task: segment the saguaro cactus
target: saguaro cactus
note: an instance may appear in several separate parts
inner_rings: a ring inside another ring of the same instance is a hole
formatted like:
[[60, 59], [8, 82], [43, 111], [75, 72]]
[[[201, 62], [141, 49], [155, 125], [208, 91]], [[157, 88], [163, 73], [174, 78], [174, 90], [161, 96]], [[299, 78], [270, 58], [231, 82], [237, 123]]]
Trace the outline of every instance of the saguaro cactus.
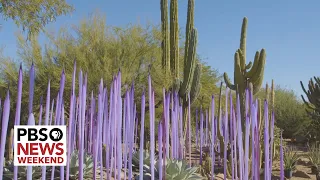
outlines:
[[228, 73], [224, 73], [224, 79], [226, 84], [229, 88], [238, 92], [240, 97], [240, 106], [243, 126], [245, 121], [245, 91], [248, 86], [251, 82], [253, 86], [253, 94], [256, 94], [260, 90], [263, 80], [265, 63], [266, 61], [266, 53], [264, 48], [259, 52], [258, 50], [255, 55], [254, 62], [250, 62], [246, 65], [246, 43], [247, 23], [248, 21], [246, 17], [243, 20], [241, 33], [240, 44], [240, 48], [236, 52], [234, 56], [234, 84], [232, 84], [227, 74]]
[[166, 73], [170, 73], [175, 78], [173, 89], [179, 92], [179, 96], [186, 101], [189, 92], [192, 102], [196, 99], [200, 89], [201, 65], [197, 62], [196, 58], [197, 36], [197, 31], [194, 27], [194, 0], [188, 0], [188, 8], [186, 30], [186, 36], [184, 57], [183, 76], [183, 80], [180, 79], [179, 62], [179, 36], [178, 13], [178, 0], [170, 0], [170, 32], [168, 25], [168, 0], [161, 0], [161, 11], [162, 33], [163, 40], [162, 41], [162, 66]]
[[301, 95], [302, 99], [307, 106], [308, 108], [305, 110], [309, 113], [308, 114], [315, 116], [320, 116], [320, 78], [316, 77], [314, 77], [314, 82], [312, 78], [309, 81], [308, 87], [308, 91], [307, 92], [302, 82], [301, 80], [300, 82], [301, 86], [308, 99], [308, 101], [306, 101], [303, 95]]

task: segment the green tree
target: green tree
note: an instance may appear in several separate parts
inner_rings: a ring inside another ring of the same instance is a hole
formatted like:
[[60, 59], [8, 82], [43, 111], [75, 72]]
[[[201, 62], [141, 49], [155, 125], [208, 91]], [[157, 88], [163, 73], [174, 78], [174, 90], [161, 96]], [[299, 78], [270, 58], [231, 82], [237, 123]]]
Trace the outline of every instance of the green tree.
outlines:
[[65, 0], [0, 0], [0, 12], [2, 16], [3, 16], [5, 20], [11, 19], [15, 22], [18, 27], [22, 27], [22, 29], [28, 33], [28, 36], [37, 34], [44, 29], [45, 25], [55, 20], [58, 16], [67, 14], [74, 10], [71, 5], [67, 4]]
[[[60, 74], [64, 68], [66, 76], [65, 103], [67, 108], [71, 89], [71, 78], [75, 59], [79, 70], [81, 68], [84, 72], [88, 72], [88, 81], [89, 91], [96, 91], [101, 78], [103, 78], [105, 84], [109, 87], [113, 76], [121, 68], [123, 85], [123, 91], [134, 81], [136, 89], [136, 99], [138, 103], [143, 89], [147, 84], [147, 80], [149, 69], [149, 65], [151, 65], [151, 73], [157, 102], [161, 102], [162, 98], [162, 87], [168, 88], [170, 84], [171, 79], [166, 79], [161, 66], [161, 34], [160, 30], [157, 26], [149, 25], [146, 28], [138, 25], [131, 25], [125, 28], [107, 26], [103, 17], [96, 13], [93, 17], [83, 21], [78, 25], [73, 26], [71, 31], [66, 28], [62, 28], [58, 34], [48, 34], [50, 41], [42, 49], [36, 38], [27, 43], [22, 36], [18, 36], [19, 44], [19, 49], [18, 53], [22, 61], [24, 69], [28, 70], [33, 62], [36, 68], [36, 84], [34, 104], [36, 113], [39, 108], [40, 96], [45, 97], [48, 80], [51, 79], [51, 91], [53, 99], [57, 95], [59, 84]], [[15, 99], [16, 86], [19, 64], [11, 60], [2, 61], [0, 72], [0, 76], [5, 81], [0, 84], [1, 92], [10, 84], [10, 91], [13, 96], [12, 99]], [[215, 70], [203, 63], [203, 75], [200, 82], [204, 83], [199, 96], [209, 100], [211, 96], [218, 89], [215, 84], [219, 81], [219, 76], [216, 70]], [[28, 104], [28, 74], [26, 70], [24, 75], [23, 98], [23, 104]], [[161, 111], [157, 111], [157, 117], [161, 117]], [[209, 102], [195, 102], [200, 103], [209, 105]], [[160, 103], [158, 107], [162, 107]]]
[[[307, 132], [307, 128], [311, 122], [305, 110], [305, 106], [301, 100], [296, 95], [293, 90], [282, 88], [278, 85], [275, 89], [275, 103], [274, 101], [275, 125], [280, 128], [284, 130], [283, 135], [284, 137], [289, 138], [299, 135], [305, 136]], [[257, 96], [264, 100], [265, 94], [265, 90], [263, 90]]]

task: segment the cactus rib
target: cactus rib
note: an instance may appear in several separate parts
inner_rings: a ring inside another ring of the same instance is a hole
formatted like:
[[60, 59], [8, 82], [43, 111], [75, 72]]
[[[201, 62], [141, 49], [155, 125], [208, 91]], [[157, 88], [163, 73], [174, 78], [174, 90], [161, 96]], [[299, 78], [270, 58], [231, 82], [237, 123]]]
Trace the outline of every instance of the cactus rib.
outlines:
[[201, 68], [202, 68], [200, 64], [198, 63], [197, 63], [194, 73], [194, 75], [191, 88], [190, 95], [190, 101], [193, 102], [194, 102], [194, 99], [199, 95], [201, 86], [200, 84]]
[[168, 4], [167, 0], [161, 0], [161, 13], [162, 37], [163, 38], [162, 41], [162, 66], [166, 73], [169, 72], [170, 72], [170, 52], [169, 36], [168, 17]]
[[190, 88], [194, 73], [195, 66], [196, 60], [196, 55], [197, 37], [197, 30], [194, 28], [191, 34], [191, 39], [188, 52], [188, 57], [187, 66], [185, 66], [184, 71], [184, 79], [181, 87], [180, 88], [180, 96], [184, 96], [185, 95], [189, 92]]
[[179, 35], [178, 16], [178, 4], [177, 0], [171, 0], [170, 9], [170, 53], [171, 63], [170, 67], [176, 79], [177, 78], [179, 77]]

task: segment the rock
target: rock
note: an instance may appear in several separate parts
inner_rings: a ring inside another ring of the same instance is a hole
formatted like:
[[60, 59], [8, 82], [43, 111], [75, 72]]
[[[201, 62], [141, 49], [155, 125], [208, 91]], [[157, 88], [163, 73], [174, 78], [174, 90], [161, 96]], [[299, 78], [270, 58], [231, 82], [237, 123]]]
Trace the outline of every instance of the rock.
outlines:
[[313, 165], [311, 161], [307, 161], [306, 166], [312, 166]]
[[217, 180], [224, 180], [224, 174], [220, 173], [216, 175], [215, 178]]
[[271, 180], [280, 180], [280, 176], [279, 176], [272, 174], [271, 176]]
[[313, 165], [312, 164], [308, 158], [301, 158], [297, 160], [297, 165], [309, 166]]
[[298, 159], [296, 163], [298, 165], [305, 165], [305, 161], [301, 160], [303, 159]]
[[307, 174], [307, 173], [303, 171], [297, 170], [297, 171], [293, 173], [293, 176], [302, 178], [306, 178], [311, 179], [311, 176]]

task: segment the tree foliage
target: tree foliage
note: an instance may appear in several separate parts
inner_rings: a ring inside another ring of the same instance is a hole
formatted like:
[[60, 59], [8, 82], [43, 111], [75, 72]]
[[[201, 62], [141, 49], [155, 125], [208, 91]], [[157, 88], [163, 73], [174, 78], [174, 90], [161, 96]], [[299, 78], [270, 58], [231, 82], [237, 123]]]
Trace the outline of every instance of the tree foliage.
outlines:
[[[163, 87], [168, 88], [171, 83], [171, 77], [165, 77], [161, 67], [161, 32], [157, 26], [149, 25], [145, 27], [137, 25], [131, 25], [124, 28], [107, 26], [103, 17], [96, 13], [93, 17], [82, 21], [79, 25], [74, 25], [71, 30], [67, 28], [62, 28], [58, 34], [48, 34], [49, 42], [44, 46], [40, 46], [39, 42], [32, 38], [30, 42], [26, 42], [22, 36], [18, 36], [19, 44], [19, 49], [18, 53], [22, 62], [24, 69], [23, 104], [27, 105], [28, 97], [28, 73], [27, 71], [34, 62], [36, 69], [35, 110], [39, 109], [40, 95], [45, 98], [48, 80], [50, 79], [52, 95], [57, 95], [59, 85], [60, 75], [64, 68], [66, 76], [65, 101], [67, 107], [70, 96], [71, 88], [71, 79], [74, 61], [76, 61], [77, 66], [77, 70], [82, 69], [84, 73], [88, 72], [88, 90], [96, 92], [99, 83], [102, 77], [105, 85], [109, 86], [113, 77], [120, 69], [122, 74], [123, 92], [127, 88], [134, 82], [136, 92], [137, 102], [139, 103], [140, 96], [147, 85], [148, 74], [151, 74], [156, 97], [156, 102], [162, 100], [162, 93]], [[11, 60], [6, 60], [1, 63], [0, 75], [4, 82], [0, 83], [0, 92], [10, 84], [11, 95], [15, 95], [19, 64]], [[216, 84], [219, 80], [219, 76], [216, 70], [211, 69], [211, 67], [203, 63], [203, 75], [201, 78], [202, 88], [199, 96], [209, 100], [211, 96], [217, 89]], [[209, 105], [209, 102], [200, 102], [199, 99], [197, 103], [205, 104]], [[162, 115], [157, 113], [158, 117]]]
[[[297, 135], [306, 136], [307, 132], [309, 126], [311, 122], [305, 110], [305, 106], [296, 95], [293, 90], [286, 89], [279, 86], [275, 87], [275, 103], [274, 101], [275, 125], [280, 128], [284, 130], [283, 135], [284, 137], [289, 138], [293, 137]], [[258, 97], [264, 100], [265, 96], [265, 90], [260, 91]]]
[[55, 20], [58, 16], [67, 14], [74, 10], [71, 5], [67, 4], [65, 0], [0, 0], [0, 12], [2, 16], [6, 19], [4, 20], [11, 19], [20, 27], [30, 35], [38, 34], [47, 24]]

